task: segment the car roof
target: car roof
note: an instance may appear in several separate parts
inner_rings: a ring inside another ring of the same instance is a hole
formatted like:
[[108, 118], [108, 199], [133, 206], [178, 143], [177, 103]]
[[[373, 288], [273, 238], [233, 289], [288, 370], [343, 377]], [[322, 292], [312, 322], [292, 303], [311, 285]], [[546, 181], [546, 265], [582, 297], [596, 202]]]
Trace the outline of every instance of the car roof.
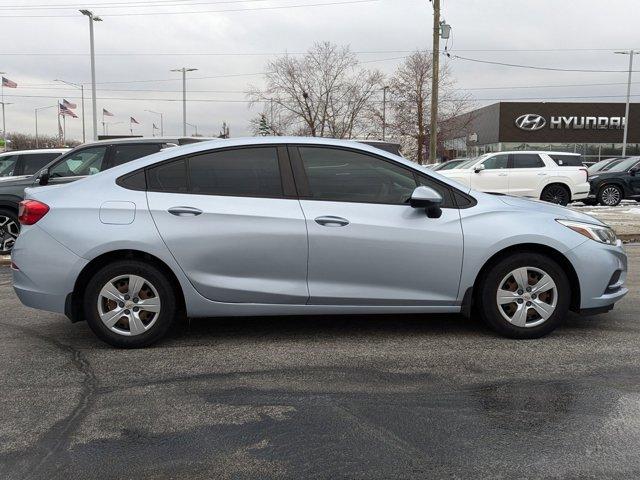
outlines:
[[551, 155], [551, 154], [556, 155], [561, 155], [580, 156], [580, 153], [568, 152], [554, 151], [532, 150], [519, 150], [513, 151], [507, 151], [489, 152], [486, 154], [539, 154], [541, 153]]
[[50, 149], [41, 149], [19, 150], [14, 150], [0, 153], [0, 157], [2, 156], [6, 156], [19, 154], [20, 155], [27, 154], [50, 153], [64, 153], [70, 150], [70, 148], [52, 148]]
[[216, 140], [214, 137], [199, 137], [177, 136], [170, 137], [166, 136], [164, 137], [122, 137], [98, 140], [86, 142], [78, 146], [99, 145], [103, 144], [126, 143], [163, 143], [161, 142], [170, 143], [175, 143], [175, 142], [187, 140], [194, 143], [205, 141]]

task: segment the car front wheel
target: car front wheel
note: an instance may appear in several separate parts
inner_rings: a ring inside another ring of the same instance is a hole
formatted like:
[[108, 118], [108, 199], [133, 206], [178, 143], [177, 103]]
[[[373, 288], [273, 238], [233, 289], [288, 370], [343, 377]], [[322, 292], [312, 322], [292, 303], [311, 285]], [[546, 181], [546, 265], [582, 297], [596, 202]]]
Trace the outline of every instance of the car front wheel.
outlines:
[[94, 274], [85, 291], [84, 300], [84, 311], [89, 326], [99, 338], [113, 346], [125, 348], [135, 348], [148, 346], [163, 337], [173, 322], [177, 312], [176, 305], [176, 294], [172, 285], [165, 274], [154, 265], [136, 260], [116, 261], [104, 267]]
[[13, 211], [6, 209], [0, 209], [0, 255], [8, 255], [11, 251], [20, 231], [20, 225], [17, 216]]
[[485, 321], [497, 332], [507, 337], [520, 339], [539, 338], [551, 332], [563, 321], [568, 311], [570, 302], [570, 289], [568, 280], [562, 268], [552, 259], [544, 255], [533, 253], [519, 253], [507, 257], [491, 267], [482, 279], [478, 293], [479, 309]]

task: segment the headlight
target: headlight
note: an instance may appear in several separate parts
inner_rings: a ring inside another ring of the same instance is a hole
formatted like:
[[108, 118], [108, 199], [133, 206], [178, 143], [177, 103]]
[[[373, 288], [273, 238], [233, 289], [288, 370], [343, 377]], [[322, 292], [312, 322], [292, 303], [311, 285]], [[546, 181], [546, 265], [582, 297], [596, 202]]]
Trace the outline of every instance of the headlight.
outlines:
[[617, 245], [617, 239], [616, 235], [612, 229], [605, 226], [576, 221], [558, 219], [557, 221], [561, 224], [588, 238], [604, 244], [613, 245]]

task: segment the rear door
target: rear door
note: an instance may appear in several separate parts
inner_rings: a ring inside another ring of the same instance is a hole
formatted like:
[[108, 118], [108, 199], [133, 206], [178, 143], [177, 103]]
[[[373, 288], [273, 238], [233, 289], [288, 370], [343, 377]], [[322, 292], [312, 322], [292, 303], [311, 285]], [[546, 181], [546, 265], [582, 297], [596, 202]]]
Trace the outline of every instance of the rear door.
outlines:
[[58, 157], [62, 155], [62, 153], [49, 152], [45, 153], [22, 154], [21, 159], [21, 164], [20, 175], [32, 175], [36, 173], [48, 164], [50, 163]]
[[147, 170], [147, 195], [150, 210], [159, 232], [174, 257], [199, 293], [210, 300], [233, 303], [305, 304], [308, 298], [307, 277], [308, 242], [304, 217], [296, 193], [285, 147], [256, 146], [211, 151], [163, 163]]
[[550, 170], [546, 167], [544, 162], [538, 154], [526, 153], [516, 153], [511, 155], [509, 174], [509, 195], [538, 198], [539, 194], [541, 190], [540, 186], [544, 184], [546, 179], [550, 175]]

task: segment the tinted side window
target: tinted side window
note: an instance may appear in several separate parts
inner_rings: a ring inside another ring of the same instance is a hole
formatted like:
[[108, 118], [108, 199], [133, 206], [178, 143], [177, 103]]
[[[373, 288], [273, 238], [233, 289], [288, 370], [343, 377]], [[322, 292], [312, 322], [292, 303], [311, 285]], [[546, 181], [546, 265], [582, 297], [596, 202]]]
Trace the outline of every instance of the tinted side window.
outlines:
[[555, 154], [549, 155], [554, 161], [554, 162], [560, 166], [576, 166], [580, 167], [583, 166], [583, 159], [581, 155], [562, 155]]
[[23, 155], [23, 163], [24, 165], [22, 174], [27, 175], [32, 175], [38, 171], [53, 160], [61, 155], [60, 153], [44, 153], [40, 154], [35, 154]]
[[0, 177], [9, 176], [14, 175], [14, 172], [19, 155], [9, 155], [0, 157]]
[[115, 144], [112, 146], [113, 150], [113, 157], [112, 161], [114, 167], [145, 156], [159, 152], [161, 148], [160, 144], [149, 143], [147, 144]]
[[484, 161], [483, 164], [487, 170], [500, 169], [506, 169], [508, 165], [508, 154], [502, 154], [500, 155], [496, 155]]
[[416, 186], [416, 182], [412, 172], [390, 162], [365, 154], [344, 150], [316, 147], [299, 147], [304, 169], [309, 183], [312, 198], [320, 200], [372, 203], [405, 204]]
[[151, 168], [147, 169], [146, 173], [148, 190], [164, 192], [175, 192], [180, 193], [187, 192], [188, 188], [186, 160], [182, 159], [171, 162], [161, 164]]
[[513, 168], [541, 168], [545, 166], [544, 163], [538, 154], [513, 154]]
[[50, 169], [50, 174], [51, 178], [61, 177], [80, 176], [90, 175], [101, 172], [103, 165], [103, 161], [105, 156], [106, 150], [105, 146], [82, 149], [71, 154]]
[[198, 155], [189, 159], [189, 175], [191, 192], [198, 194], [266, 197], [282, 197], [283, 193], [277, 151], [275, 147], [257, 147], [253, 148], [241, 148]]

